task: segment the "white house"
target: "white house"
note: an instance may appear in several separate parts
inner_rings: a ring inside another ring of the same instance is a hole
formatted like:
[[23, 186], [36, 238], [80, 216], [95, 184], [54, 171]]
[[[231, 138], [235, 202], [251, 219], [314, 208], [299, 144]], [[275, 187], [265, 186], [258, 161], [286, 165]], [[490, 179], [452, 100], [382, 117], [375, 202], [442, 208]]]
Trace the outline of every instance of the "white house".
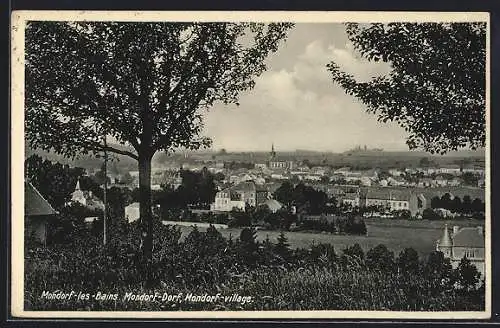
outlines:
[[140, 218], [139, 203], [137, 202], [133, 203], [131, 203], [131, 204], [125, 207], [125, 217], [129, 223], [136, 221]]
[[227, 188], [218, 192], [217, 191], [214, 202], [210, 206], [210, 211], [216, 211], [229, 212], [235, 208], [244, 211], [245, 209], [245, 202], [241, 194], [234, 191], [229, 188]]

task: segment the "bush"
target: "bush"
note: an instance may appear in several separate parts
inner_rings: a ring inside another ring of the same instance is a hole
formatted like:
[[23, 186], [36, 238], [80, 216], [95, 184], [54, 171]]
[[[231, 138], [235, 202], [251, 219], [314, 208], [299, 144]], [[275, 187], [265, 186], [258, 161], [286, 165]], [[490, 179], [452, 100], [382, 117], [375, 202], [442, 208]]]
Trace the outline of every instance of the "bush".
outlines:
[[429, 208], [425, 208], [422, 214], [422, 219], [431, 220], [440, 220], [444, 218], [439, 214], [439, 213], [432, 209]]

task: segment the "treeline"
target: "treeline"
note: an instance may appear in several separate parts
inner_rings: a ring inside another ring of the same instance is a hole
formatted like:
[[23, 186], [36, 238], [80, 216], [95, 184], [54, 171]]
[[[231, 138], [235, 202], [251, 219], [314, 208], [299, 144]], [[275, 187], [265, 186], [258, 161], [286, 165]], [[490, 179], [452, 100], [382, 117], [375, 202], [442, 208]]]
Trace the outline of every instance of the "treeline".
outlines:
[[452, 197], [450, 193], [445, 193], [440, 197], [436, 196], [431, 199], [431, 208], [435, 209], [439, 208], [446, 209], [452, 212], [457, 213], [467, 214], [485, 212], [485, 203], [480, 199], [476, 197], [473, 201], [469, 195], [464, 195], [463, 200], [457, 196]]
[[447, 217], [464, 218], [470, 217], [481, 220], [484, 220], [485, 216], [485, 203], [479, 197], [472, 200], [469, 195], [465, 195], [462, 200], [457, 196], [452, 197], [449, 193], [445, 193], [442, 197], [437, 196], [431, 199], [431, 208], [425, 209], [422, 216], [424, 219], [435, 220], [443, 219]]

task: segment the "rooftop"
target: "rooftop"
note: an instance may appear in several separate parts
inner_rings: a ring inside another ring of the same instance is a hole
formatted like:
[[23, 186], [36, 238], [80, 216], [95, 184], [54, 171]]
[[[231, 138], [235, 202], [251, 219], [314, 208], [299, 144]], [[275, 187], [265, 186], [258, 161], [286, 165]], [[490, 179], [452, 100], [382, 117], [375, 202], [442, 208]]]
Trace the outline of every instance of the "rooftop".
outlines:
[[481, 227], [464, 227], [459, 230], [453, 237], [453, 245], [456, 247], [474, 247], [481, 248], [485, 246], [484, 234]]
[[25, 216], [38, 216], [53, 215], [58, 214], [48, 202], [31, 183], [27, 182], [29, 183], [25, 183]]

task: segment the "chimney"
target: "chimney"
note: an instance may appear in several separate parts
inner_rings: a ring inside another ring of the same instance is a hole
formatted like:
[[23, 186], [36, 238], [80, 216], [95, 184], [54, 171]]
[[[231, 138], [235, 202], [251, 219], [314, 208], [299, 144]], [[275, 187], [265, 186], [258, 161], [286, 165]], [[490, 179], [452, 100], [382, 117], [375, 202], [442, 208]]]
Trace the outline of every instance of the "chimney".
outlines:
[[477, 230], [480, 235], [483, 235], [483, 226], [477, 226]]
[[453, 226], [453, 235], [457, 234], [459, 230], [459, 226]]

